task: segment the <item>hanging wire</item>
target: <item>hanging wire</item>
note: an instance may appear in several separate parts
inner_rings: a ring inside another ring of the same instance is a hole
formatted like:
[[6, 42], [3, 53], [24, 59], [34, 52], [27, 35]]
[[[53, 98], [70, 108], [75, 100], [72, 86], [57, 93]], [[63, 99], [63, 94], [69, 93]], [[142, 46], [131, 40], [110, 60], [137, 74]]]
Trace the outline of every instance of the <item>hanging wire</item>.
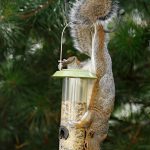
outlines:
[[61, 45], [60, 54], [60, 58], [58, 62], [59, 62], [59, 64], [58, 69], [61, 70], [62, 70], [63, 65], [62, 62], [63, 62], [62, 59], [63, 45], [63, 41], [64, 33], [66, 29], [71, 23], [70, 21], [69, 23], [67, 23], [63, 29], [62, 33], [61, 34]]
[[[67, 23], [67, 19], [65, 19], [66, 21], [65, 20], [66, 24], [62, 31], [61, 36], [61, 41], [60, 54], [60, 58], [58, 62], [59, 62], [58, 69], [61, 70], [62, 70], [63, 66], [62, 54], [63, 50], [63, 41], [64, 33], [66, 29], [69, 25], [71, 22]], [[64, 0], [64, 12], [67, 17], [67, 12], [68, 4], [69, 0]]]

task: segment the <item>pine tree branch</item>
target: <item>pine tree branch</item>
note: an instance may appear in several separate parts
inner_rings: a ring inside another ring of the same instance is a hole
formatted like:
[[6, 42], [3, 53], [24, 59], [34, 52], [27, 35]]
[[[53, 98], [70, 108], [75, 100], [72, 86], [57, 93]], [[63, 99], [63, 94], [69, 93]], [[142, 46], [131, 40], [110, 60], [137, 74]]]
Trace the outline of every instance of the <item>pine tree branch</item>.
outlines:
[[148, 120], [141, 122], [137, 127], [136, 132], [131, 136], [130, 140], [131, 142], [129, 144], [127, 149], [129, 149], [130, 150], [132, 145], [137, 143], [139, 139], [142, 128], [150, 124], [150, 120]]
[[24, 148], [24, 147], [30, 145], [28, 144], [30, 143], [27, 142], [23, 143], [19, 145], [15, 144], [17, 145], [15, 146], [17, 150]]
[[0, 16], [0, 20], [1, 22], [4, 18], [4, 16]]
[[[16, 16], [23, 20], [27, 19], [35, 15], [41, 11], [47, 8], [50, 4], [51, 2], [52, 4], [53, 0], [49, 0], [47, 1], [43, 4], [41, 6], [41, 4], [36, 8], [33, 10], [29, 12], [24, 13], [20, 15], [20, 14]], [[0, 21], [2, 21], [6, 18], [4, 16], [0, 16]]]
[[53, 0], [48, 0], [47, 2], [42, 5], [39, 6], [33, 10], [29, 12], [23, 14], [19, 16], [21, 19], [27, 19], [35, 15], [41, 11], [47, 8], [49, 5]]
[[[135, 105], [142, 105], [144, 107], [142, 108], [150, 107], [150, 104], [149, 99], [139, 98], [132, 97], [132, 100], [130, 97], [130, 102]], [[141, 82], [142, 82], [142, 81], [141, 80]]]
[[147, 13], [150, 15], [150, 10], [149, 12], [148, 4], [145, 2], [143, 2], [143, 5]]
[[142, 127], [140, 126], [138, 126], [136, 131], [132, 136], [130, 139], [130, 143], [128, 144], [127, 149], [131, 150], [132, 145], [137, 143], [138, 141], [139, 136], [141, 132]]
[[123, 123], [130, 123], [128, 121], [120, 119], [114, 116], [111, 116], [111, 119], [118, 122]]

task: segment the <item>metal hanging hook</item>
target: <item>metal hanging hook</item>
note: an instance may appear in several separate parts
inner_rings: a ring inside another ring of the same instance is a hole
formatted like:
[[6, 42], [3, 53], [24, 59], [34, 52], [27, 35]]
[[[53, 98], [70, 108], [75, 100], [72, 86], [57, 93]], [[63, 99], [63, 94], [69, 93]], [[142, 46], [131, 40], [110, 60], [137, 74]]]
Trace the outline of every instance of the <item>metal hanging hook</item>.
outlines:
[[67, 23], [63, 29], [62, 33], [61, 34], [61, 43], [60, 54], [60, 58], [58, 62], [59, 62], [58, 69], [61, 70], [62, 70], [63, 66], [62, 62], [63, 62], [62, 58], [63, 46], [63, 41], [64, 33], [66, 29], [71, 23], [70, 21], [69, 23]]

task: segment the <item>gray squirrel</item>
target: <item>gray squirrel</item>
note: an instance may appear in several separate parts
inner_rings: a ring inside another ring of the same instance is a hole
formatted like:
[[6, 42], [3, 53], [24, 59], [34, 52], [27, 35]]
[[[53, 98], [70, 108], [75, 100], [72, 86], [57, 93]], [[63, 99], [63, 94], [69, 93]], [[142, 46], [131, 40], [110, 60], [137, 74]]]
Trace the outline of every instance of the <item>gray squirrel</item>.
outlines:
[[77, 68], [88, 70], [95, 74], [96, 74], [97, 78], [94, 82], [91, 90], [89, 104], [88, 109], [80, 121], [76, 122], [71, 122], [71, 124], [77, 128], [85, 128], [86, 134], [84, 146], [84, 150], [100, 150], [100, 145], [104, 140], [107, 136], [108, 128], [109, 125], [108, 122], [113, 109], [115, 96], [115, 87], [112, 70], [112, 65], [111, 58], [108, 51], [107, 47], [108, 43], [108, 34], [106, 30], [108, 22], [115, 16], [117, 16], [118, 10], [118, 4], [116, 1], [108, 0], [76, 0], [73, 4], [70, 12], [69, 17], [71, 24], [70, 26], [71, 30], [71, 36], [73, 37], [74, 43], [75, 48], [81, 52], [90, 56], [90, 60], [85, 63], [79, 63], [76, 57], [71, 57], [67, 60], [63, 60], [63, 65], [68, 64], [68, 67], [72, 67], [75, 63]]

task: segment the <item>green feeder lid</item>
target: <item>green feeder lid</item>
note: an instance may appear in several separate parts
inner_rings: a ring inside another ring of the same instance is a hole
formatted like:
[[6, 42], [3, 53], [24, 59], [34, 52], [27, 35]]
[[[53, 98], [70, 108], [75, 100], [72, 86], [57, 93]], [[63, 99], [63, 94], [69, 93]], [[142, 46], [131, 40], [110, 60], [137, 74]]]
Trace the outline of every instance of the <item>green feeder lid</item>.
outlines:
[[66, 77], [75, 78], [83, 78], [92, 79], [96, 79], [97, 78], [96, 75], [95, 75], [92, 73], [88, 71], [79, 69], [64, 69], [60, 71], [56, 71], [52, 77], [57, 78], [62, 78]]

